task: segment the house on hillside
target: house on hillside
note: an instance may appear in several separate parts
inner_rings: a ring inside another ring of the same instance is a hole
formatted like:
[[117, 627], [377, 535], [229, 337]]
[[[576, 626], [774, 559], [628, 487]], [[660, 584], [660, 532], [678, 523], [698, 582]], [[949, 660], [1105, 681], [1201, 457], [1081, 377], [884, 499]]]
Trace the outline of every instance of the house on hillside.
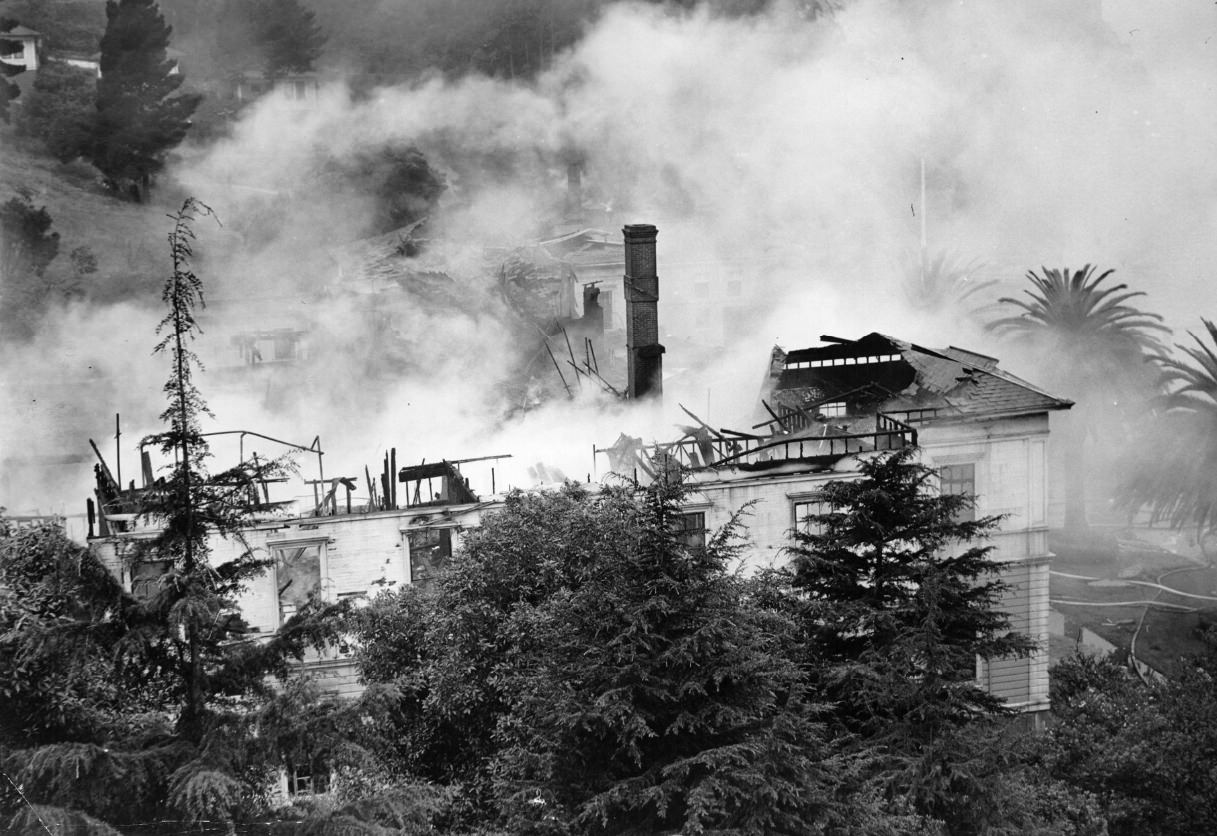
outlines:
[[1027, 658], [978, 663], [977, 678], [981, 685], [1025, 713], [1048, 709], [1049, 553], [1047, 539], [1047, 449], [1050, 415], [1072, 405], [1001, 369], [993, 357], [954, 347], [935, 350], [873, 332], [857, 340], [822, 337], [826, 344], [787, 353], [776, 348], [760, 404], [767, 417], [748, 432], [717, 431], [705, 425], [689, 427], [685, 439], [647, 449], [624, 438], [608, 452], [618, 471], [656, 477], [662, 468], [678, 469], [688, 490], [686, 528], [694, 538], [725, 523], [735, 511], [753, 502], [746, 520], [750, 542], [747, 560], [753, 569], [782, 563], [792, 530], [820, 511], [819, 496], [824, 483], [856, 474], [859, 456], [918, 444], [925, 463], [939, 470], [941, 491], [976, 496], [975, 515], [1006, 515], [991, 541], [1009, 591], [1002, 605], [1015, 629], [1032, 637], [1042, 648]]
[[308, 109], [315, 107], [320, 95], [321, 77], [315, 72], [273, 75], [260, 71], [245, 71], [235, 76], [232, 81], [231, 95], [238, 102], [243, 104], [255, 101], [267, 95], [276, 94], [297, 108]]
[[36, 31], [20, 24], [5, 32], [0, 32], [0, 63], [29, 72], [37, 71], [39, 67], [43, 35]]

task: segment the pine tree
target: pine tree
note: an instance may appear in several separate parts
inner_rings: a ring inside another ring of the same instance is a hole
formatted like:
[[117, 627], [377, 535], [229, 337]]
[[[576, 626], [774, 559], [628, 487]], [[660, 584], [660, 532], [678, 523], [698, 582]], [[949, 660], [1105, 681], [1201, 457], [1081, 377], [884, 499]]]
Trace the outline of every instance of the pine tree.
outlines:
[[190, 117], [202, 97], [195, 95], [173, 95], [184, 80], [167, 54], [172, 29], [164, 21], [155, 0], [106, 0], [107, 27], [101, 40], [100, 77], [97, 87], [97, 109], [88, 156], [112, 188], [132, 193], [139, 200], [150, 186], [153, 175], [163, 168], [166, 153], [183, 140], [190, 126]]

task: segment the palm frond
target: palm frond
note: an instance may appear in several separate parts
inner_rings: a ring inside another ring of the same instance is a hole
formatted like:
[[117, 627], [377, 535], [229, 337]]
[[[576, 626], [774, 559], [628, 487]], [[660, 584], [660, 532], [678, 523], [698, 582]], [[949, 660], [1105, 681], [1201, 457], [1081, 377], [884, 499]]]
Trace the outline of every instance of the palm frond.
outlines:
[[1207, 344], [1201, 337], [1189, 332], [1195, 346], [1176, 345], [1183, 357], [1159, 355], [1154, 358], [1161, 372], [1161, 382], [1165, 390], [1158, 402], [1162, 410], [1156, 431], [1163, 443], [1155, 446], [1155, 456], [1139, 466], [1121, 489], [1120, 504], [1132, 514], [1148, 507], [1151, 523], [1165, 523], [1175, 528], [1193, 527], [1200, 537], [1217, 530], [1217, 349], [1217, 328], [1212, 321], [1202, 320], [1212, 345]]
[[988, 323], [988, 329], [997, 333], [1028, 337], [1044, 336], [1053, 338], [1066, 345], [1092, 348], [1096, 340], [1134, 350], [1143, 355], [1151, 353], [1160, 346], [1156, 333], [1169, 331], [1158, 314], [1140, 310], [1129, 302], [1146, 294], [1142, 291], [1130, 290], [1125, 283], [1102, 286], [1115, 273], [1111, 268], [1095, 276], [1096, 268], [1088, 264], [1079, 270], [1040, 268], [1040, 272], [1028, 271], [1026, 277], [1031, 286], [1023, 291], [1026, 298], [1002, 297], [998, 303], [1019, 313], [996, 318]]

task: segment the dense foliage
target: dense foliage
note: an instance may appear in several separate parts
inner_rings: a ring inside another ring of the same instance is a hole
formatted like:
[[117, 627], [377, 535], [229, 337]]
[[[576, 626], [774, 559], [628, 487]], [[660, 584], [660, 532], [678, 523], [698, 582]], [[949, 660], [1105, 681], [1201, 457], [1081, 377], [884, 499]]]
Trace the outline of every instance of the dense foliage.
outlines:
[[81, 156], [87, 150], [91, 135], [96, 98], [96, 81], [94, 73], [59, 61], [49, 61], [41, 66], [32, 86], [32, 91], [22, 105], [16, 124], [19, 133], [39, 141], [49, 154], [62, 162], [68, 162]]
[[622, 488], [594, 494], [572, 485], [557, 494], [515, 495], [466, 539], [464, 551], [433, 601], [411, 590], [383, 600], [360, 618], [365, 676], [400, 688], [402, 718], [416, 735], [404, 752], [425, 774], [459, 788], [452, 814], [467, 823], [504, 827], [507, 831], [605, 833], [738, 828], [745, 832], [807, 832], [845, 815], [834, 790], [850, 772], [850, 764], [829, 752], [820, 735], [816, 706], [804, 692], [797, 667], [779, 653], [777, 636], [791, 629], [785, 618], [750, 601], [746, 584], [727, 570], [736, 547], [731, 529], [703, 547], [690, 547], [681, 539], [675, 493], [661, 488], [638, 492]]
[[[661, 485], [514, 495], [470, 532], [437, 587], [388, 593], [345, 617], [368, 690], [352, 703], [324, 697], [305, 680], [289, 679], [273, 693], [237, 677], [205, 675], [199, 714], [189, 720], [185, 637], [159, 638], [156, 608], [126, 594], [88, 554], [49, 528], [0, 531], [0, 658], [14, 674], [5, 695], [22, 713], [0, 729], [0, 758], [27, 798], [0, 796], [15, 832], [42, 832], [43, 825], [104, 834], [136, 822], [271, 822], [283, 833], [706, 833], [1177, 834], [1211, 831], [1211, 733], [1217, 722], [1210, 661], [1192, 664], [1174, 681], [1144, 685], [1111, 663], [1073, 659], [1053, 671], [1054, 725], [1047, 734], [1029, 735], [962, 674], [965, 658], [1023, 652], [1026, 640], [1008, 634], [991, 606], [1000, 587], [986, 579], [986, 549], [972, 541], [995, 521], [956, 519], [968, 499], [937, 494], [929, 471], [904, 453], [868, 461], [860, 478], [828, 484], [825, 509], [797, 539], [792, 570], [745, 578], [730, 569], [738, 551], [738, 520], [699, 543], [684, 530], [679, 489]], [[264, 791], [285, 762], [330, 773], [329, 794], [274, 811]], [[304, 629], [297, 622], [267, 651], [231, 650], [230, 665], [261, 676], [296, 646]]]
[[1210, 801], [1217, 793], [1217, 692], [1214, 688], [1217, 662], [1213, 657], [1191, 660], [1174, 678], [1144, 683], [1123, 666], [1110, 660], [1079, 657], [1064, 661], [1053, 670], [1052, 699], [1056, 721], [1050, 737], [1051, 755], [1047, 762], [1055, 776], [1092, 795], [1113, 836], [1140, 834], [1191, 834], [1217, 832], [1217, 810]]

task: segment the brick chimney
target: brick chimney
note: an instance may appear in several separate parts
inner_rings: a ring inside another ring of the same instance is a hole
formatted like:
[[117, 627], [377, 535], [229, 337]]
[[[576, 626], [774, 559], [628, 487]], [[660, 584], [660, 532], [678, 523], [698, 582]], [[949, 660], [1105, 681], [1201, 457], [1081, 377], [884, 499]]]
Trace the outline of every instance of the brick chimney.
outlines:
[[628, 396], [634, 399], [662, 395], [662, 356], [665, 350], [659, 342], [657, 310], [658, 294], [658, 279], [656, 269], [656, 227], [646, 224], [628, 225], [623, 228], [625, 251], [624, 293], [626, 302], [626, 334], [628, 361]]

